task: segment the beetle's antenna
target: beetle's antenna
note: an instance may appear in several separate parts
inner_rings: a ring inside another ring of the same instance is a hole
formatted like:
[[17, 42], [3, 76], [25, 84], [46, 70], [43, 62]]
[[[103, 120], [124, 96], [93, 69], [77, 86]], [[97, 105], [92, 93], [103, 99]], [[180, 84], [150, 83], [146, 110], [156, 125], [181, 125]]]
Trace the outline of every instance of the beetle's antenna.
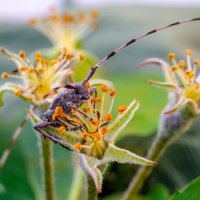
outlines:
[[196, 18], [195, 18], [187, 20], [176, 22], [159, 28], [155, 29], [152, 30], [135, 38], [131, 39], [130, 41], [125, 44], [124, 44], [110, 53], [109, 55], [104, 58], [98, 63], [94, 66], [93, 66], [87, 75], [85, 79], [82, 83], [84, 84], [92, 77], [96, 70], [108, 60], [119, 52], [121, 51], [130, 45], [147, 36], [160, 31], [171, 27], [187, 23], [189, 22], [198, 21], [200, 20], [200, 17]]

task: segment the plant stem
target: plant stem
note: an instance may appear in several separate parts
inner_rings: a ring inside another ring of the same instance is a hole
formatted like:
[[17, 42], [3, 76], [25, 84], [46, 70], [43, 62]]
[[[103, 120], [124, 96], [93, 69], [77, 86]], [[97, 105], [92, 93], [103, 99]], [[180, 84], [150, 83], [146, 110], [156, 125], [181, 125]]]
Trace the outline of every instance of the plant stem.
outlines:
[[48, 200], [54, 200], [54, 182], [53, 165], [53, 145], [51, 141], [47, 138], [41, 137], [40, 142], [41, 140], [41, 151], [42, 161], [43, 175], [43, 179], [45, 190], [45, 199]]
[[[158, 161], [159, 159], [166, 150], [168, 146], [188, 130], [192, 123], [194, 116], [186, 106], [182, 111], [174, 113], [170, 115], [162, 114], [161, 119], [160, 126], [156, 137], [149, 150], [147, 155], [147, 159], [155, 161]], [[130, 183], [128, 188], [125, 192], [122, 198], [124, 200], [130, 200], [137, 199], [137, 196], [145, 182], [153, 170], [154, 168], [146, 166], [141, 166], [138, 170], [135, 176]]]
[[87, 175], [87, 198], [85, 199], [90, 200], [97, 200], [98, 195], [96, 187], [92, 178], [90, 175]]
[[75, 169], [74, 173], [73, 182], [71, 187], [69, 196], [66, 198], [72, 200], [77, 200], [81, 199], [81, 193], [83, 189], [82, 187], [83, 185], [84, 179], [84, 175], [83, 171], [80, 166], [77, 166]]

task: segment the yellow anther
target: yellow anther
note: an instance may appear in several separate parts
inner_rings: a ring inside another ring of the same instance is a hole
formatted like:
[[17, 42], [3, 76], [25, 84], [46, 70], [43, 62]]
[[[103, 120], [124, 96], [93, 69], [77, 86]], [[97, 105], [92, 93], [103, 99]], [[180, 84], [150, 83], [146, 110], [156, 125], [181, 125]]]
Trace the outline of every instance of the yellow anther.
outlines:
[[24, 92], [24, 90], [22, 89], [18, 89], [15, 93], [16, 98], [17, 97], [21, 96]]
[[99, 132], [95, 132], [94, 134], [93, 132], [93, 136], [96, 140], [100, 140], [101, 138], [101, 136]]
[[72, 108], [71, 111], [72, 114], [75, 114], [76, 112], [76, 110]]
[[97, 10], [93, 10], [91, 13], [91, 16], [95, 18], [99, 16], [99, 12]]
[[23, 59], [26, 57], [26, 53], [22, 50], [19, 52], [19, 56]]
[[73, 119], [76, 124], [80, 125], [81, 123], [81, 121], [79, 119], [75, 118]]
[[29, 67], [27, 70], [28, 73], [33, 73], [34, 71], [34, 67]]
[[66, 130], [65, 126], [60, 126], [58, 129], [58, 130], [60, 133], [64, 133]]
[[90, 88], [91, 86], [90, 82], [88, 80], [85, 84], [87, 88]]
[[3, 74], [2, 72], [1, 78], [6, 79], [10, 77], [10, 75], [8, 73], [4, 72]]
[[88, 138], [89, 135], [85, 130], [82, 134], [83, 139], [84, 138]]
[[72, 54], [68, 53], [66, 55], [66, 59], [68, 60], [72, 60], [70, 59], [74, 56]]
[[97, 97], [93, 98], [92, 101], [96, 103], [97, 102], [101, 102], [101, 98]]
[[79, 19], [82, 23], [85, 19], [85, 15], [83, 11], [78, 11], [78, 12], [77, 14]]
[[38, 66], [40, 67], [37, 67], [37, 72], [41, 74], [43, 74], [45, 70], [44, 69], [42, 66]]
[[92, 109], [89, 107], [85, 108], [82, 110], [86, 113], [87, 113]]
[[198, 83], [194, 83], [193, 85], [194, 89], [198, 90], [200, 87], [200, 85]]
[[108, 128], [104, 126], [101, 127], [101, 132], [102, 136], [105, 136], [108, 132]]
[[115, 96], [116, 92], [116, 90], [112, 90], [110, 93], [111, 98], [112, 97]]
[[74, 146], [75, 149], [77, 150], [81, 150], [82, 149], [82, 145], [80, 143], [76, 143]]
[[54, 14], [50, 16], [50, 18], [52, 21], [53, 22], [57, 22], [59, 18], [59, 16], [55, 14]]
[[27, 101], [31, 101], [35, 98], [34, 97], [33, 95], [29, 95], [25, 97]]
[[41, 53], [42, 52], [36, 52], [35, 54], [35, 58], [43, 56], [41, 54]]
[[104, 117], [104, 119], [106, 122], [110, 122], [112, 119], [112, 115], [108, 113], [108, 115], [107, 113]]
[[169, 53], [168, 56], [169, 61], [170, 60], [174, 60], [175, 58], [175, 54], [173, 53]]
[[123, 114], [125, 110], [126, 112], [127, 108], [125, 105], [121, 105], [123, 106], [119, 106], [118, 109], [118, 114]]
[[74, 20], [73, 16], [69, 14], [65, 14], [64, 16], [63, 14], [63, 21], [66, 23], [72, 23]]
[[55, 117], [65, 118], [66, 116], [67, 115], [63, 112], [63, 108], [59, 106], [58, 105], [55, 109], [53, 116], [52, 114], [52, 119], [54, 120], [57, 118]]
[[178, 65], [180, 68], [184, 68], [185, 66], [185, 61], [184, 60], [180, 60], [178, 64]]
[[193, 78], [194, 76], [194, 72], [193, 72], [190, 70], [186, 70], [186, 72], [185, 72], [188, 78]]
[[193, 63], [195, 65], [198, 67], [200, 67], [200, 60], [194, 60]]
[[29, 25], [34, 25], [38, 22], [37, 21], [34, 17], [32, 20], [31, 18], [28, 22]]
[[173, 65], [175, 66], [172, 66], [171, 70], [173, 71], [177, 71], [178, 70], [178, 66], [177, 65]]
[[192, 55], [192, 51], [189, 49], [188, 49], [185, 51], [186, 55], [191, 56]]
[[105, 86], [107, 85], [101, 84], [100, 87], [102, 91], [103, 92], [107, 92], [108, 90], [109, 89]]
[[85, 57], [84, 54], [80, 53], [78, 56], [78, 57], [80, 61], [84, 60]]
[[92, 125], [97, 126], [99, 125], [100, 121], [97, 119], [92, 119], [91, 122]]
[[28, 69], [27, 68], [23, 66], [19, 68], [19, 72], [24, 72]]

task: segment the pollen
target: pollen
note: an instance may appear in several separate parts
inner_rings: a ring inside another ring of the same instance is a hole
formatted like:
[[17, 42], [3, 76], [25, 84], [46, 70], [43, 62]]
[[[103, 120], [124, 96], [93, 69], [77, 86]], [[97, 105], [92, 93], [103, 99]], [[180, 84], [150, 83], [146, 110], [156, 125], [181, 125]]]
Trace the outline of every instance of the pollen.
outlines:
[[28, 23], [30, 25], [35, 25], [37, 22], [38, 21], [34, 18], [33, 18], [29, 20]]
[[192, 55], [192, 51], [189, 49], [188, 48], [185, 52], [186, 55], [191, 56]]
[[33, 73], [34, 71], [34, 67], [29, 67], [27, 70], [28, 73]]
[[112, 115], [108, 113], [108, 115], [107, 113], [104, 117], [104, 119], [106, 122], [110, 122], [112, 119]]
[[193, 72], [189, 70], [187, 70], [186, 73], [187, 77], [191, 79], [192, 78], [194, 77], [194, 72]]
[[90, 88], [91, 86], [90, 82], [88, 80], [85, 84], [87, 88]]
[[84, 60], [85, 57], [84, 54], [80, 53], [78, 56], [80, 61]]
[[168, 56], [169, 61], [170, 60], [174, 60], [175, 58], [175, 54], [173, 53], [169, 53]]
[[74, 19], [72, 15], [68, 14], [64, 14], [66, 15], [63, 15], [63, 21], [66, 23], [72, 23]]
[[113, 97], [115, 96], [116, 92], [116, 90], [112, 90], [110, 93], [110, 96]]
[[178, 65], [180, 68], [184, 68], [186, 65], [185, 66], [185, 61], [184, 60], [180, 60], [178, 64]]
[[97, 119], [92, 119], [91, 122], [92, 125], [97, 126], [99, 125], [100, 121]]
[[72, 108], [71, 111], [72, 114], [75, 114], [76, 112], [76, 110]]
[[1, 78], [6, 79], [10, 77], [10, 75], [8, 73], [4, 72], [3, 74], [2, 72]]
[[24, 72], [28, 69], [26, 67], [22, 66], [19, 68], [19, 72]]
[[96, 103], [97, 102], [101, 102], [101, 98], [100, 97], [96, 97], [91, 100]]
[[100, 140], [101, 138], [101, 136], [99, 132], [95, 132], [94, 134], [93, 132], [93, 136], [96, 140]]
[[21, 50], [19, 53], [19, 55], [23, 60], [26, 56], [26, 55], [25, 51]]
[[58, 130], [60, 133], [64, 133], [66, 130], [65, 126], [60, 126], [58, 129]]
[[41, 52], [36, 52], [35, 54], [35, 58], [41, 57]]
[[66, 116], [67, 115], [63, 112], [63, 108], [59, 106], [58, 105], [55, 109], [54, 114], [52, 116], [52, 120], [55, 120], [57, 116], [58, 117], [65, 118]]
[[198, 67], [200, 67], [200, 60], [194, 60], [193, 63], [195, 65]]
[[70, 59], [74, 56], [72, 54], [68, 53], [66, 55], [66, 59], [68, 60], [72, 60]]
[[91, 13], [91, 16], [95, 18], [99, 16], [99, 12], [97, 10], [93, 10]]
[[123, 106], [119, 106], [118, 109], [118, 114], [123, 114], [125, 110], [126, 112], [127, 108], [125, 105], [121, 105]]
[[193, 86], [195, 90], [198, 90], [200, 87], [200, 85], [198, 83], [194, 83]]
[[100, 87], [102, 91], [103, 92], [107, 92], [108, 90], [109, 89], [105, 86], [107, 85], [101, 84]]
[[17, 97], [21, 96], [24, 92], [24, 90], [22, 89], [18, 89], [15, 93], [16, 98]]
[[77, 150], [81, 150], [82, 149], [82, 145], [80, 143], [76, 143], [74, 146], [75, 149]]
[[174, 65], [174, 67], [173, 65], [171, 69], [173, 72], [178, 70], [178, 66], [177, 65]]
[[105, 136], [108, 132], [108, 128], [104, 126], [101, 127], [101, 132], [102, 136]]
[[86, 113], [87, 113], [92, 109], [89, 107], [87, 107], [82, 110]]
[[81, 123], [81, 121], [79, 119], [75, 118], [74, 121], [76, 124], [80, 125]]
[[84, 138], [88, 138], [89, 135], [85, 130], [82, 134], [83, 139]]

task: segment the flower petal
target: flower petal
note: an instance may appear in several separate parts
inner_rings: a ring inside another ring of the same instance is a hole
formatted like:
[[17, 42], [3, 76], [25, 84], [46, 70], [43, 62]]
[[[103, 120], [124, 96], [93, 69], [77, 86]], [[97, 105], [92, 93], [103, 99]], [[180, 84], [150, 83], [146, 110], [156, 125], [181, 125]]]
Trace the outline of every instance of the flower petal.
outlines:
[[166, 82], [159, 82], [151, 80], [146, 80], [146, 82], [158, 87], [167, 89], [168, 90], [172, 92], [177, 92], [177, 86], [174, 84]]
[[102, 180], [103, 180], [101, 172], [98, 168], [93, 165], [93, 162], [89, 161], [91, 160], [86, 157], [87, 156], [81, 155], [80, 160], [81, 158], [81, 165], [84, 171], [91, 176], [94, 182], [98, 192], [101, 192], [102, 188]]
[[141, 67], [145, 66], [143, 65], [151, 64], [155, 64], [161, 66], [163, 68], [165, 77], [167, 81], [168, 82], [172, 83], [177, 84], [177, 82], [173, 74], [172, 73], [170, 66], [163, 60], [158, 58], [150, 58], [143, 61], [143, 62], [138, 65]]
[[[3, 96], [5, 92], [10, 92], [14, 94], [15, 94], [16, 91], [22, 88], [21, 86], [13, 83], [8, 83], [4, 84], [1, 88], [0, 86], [0, 107], [3, 106], [4, 102], [3, 101]], [[26, 100], [26, 99], [22, 94], [20, 97], [25, 100]]]
[[135, 112], [138, 108], [139, 106], [139, 102], [135, 100], [134, 99], [128, 107], [126, 111], [118, 117], [113, 122], [108, 128], [108, 135], [106, 137], [112, 142], [114, 142], [116, 139], [118, 135], [126, 126], [133, 117]]
[[148, 166], [157, 166], [158, 164], [157, 162], [151, 161], [145, 158], [139, 156], [127, 150], [119, 148], [112, 144], [109, 144], [109, 145], [104, 155], [104, 160], [101, 162], [114, 162], [123, 163], [136, 164]]

